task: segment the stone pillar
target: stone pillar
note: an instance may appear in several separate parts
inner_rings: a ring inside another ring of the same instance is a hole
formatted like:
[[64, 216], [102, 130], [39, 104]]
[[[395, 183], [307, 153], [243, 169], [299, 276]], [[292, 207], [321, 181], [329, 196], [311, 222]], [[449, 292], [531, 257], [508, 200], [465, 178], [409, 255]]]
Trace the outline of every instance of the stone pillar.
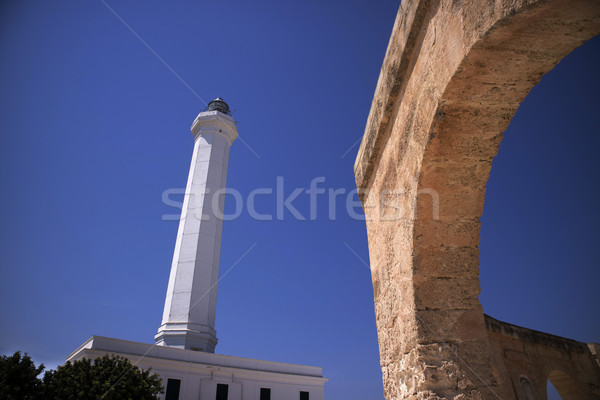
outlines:
[[209, 103], [209, 111], [201, 112], [195, 120], [191, 128], [195, 138], [195, 142], [170, 275], [162, 322], [155, 337], [156, 344], [206, 352], [213, 352], [217, 342], [216, 331], [214, 330], [222, 230], [222, 218], [229, 152], [229, 148], [238, 135], [235, 122], [229, 114], [228, 105], [219, 98]]

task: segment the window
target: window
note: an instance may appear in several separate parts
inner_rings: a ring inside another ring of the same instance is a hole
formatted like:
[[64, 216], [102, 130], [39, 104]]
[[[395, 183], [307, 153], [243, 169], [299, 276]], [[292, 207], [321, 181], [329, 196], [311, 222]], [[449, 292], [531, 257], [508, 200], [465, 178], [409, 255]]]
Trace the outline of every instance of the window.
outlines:
[[167, 379], [167, 384], [165, 400], [179, 400], [180, 387], [181, 381], [178, 379]]
[[260, 391], [260, 400], [271, 400], [271, 389], [269, 388], [261, 388]]
[[228, 398], [228, 385], [226, 384], [217, 384], [216, 396], [216, 400], [227, 400]]
[[300, 391], [300, 400], [309, 400], [309, 392], [304, 391]]

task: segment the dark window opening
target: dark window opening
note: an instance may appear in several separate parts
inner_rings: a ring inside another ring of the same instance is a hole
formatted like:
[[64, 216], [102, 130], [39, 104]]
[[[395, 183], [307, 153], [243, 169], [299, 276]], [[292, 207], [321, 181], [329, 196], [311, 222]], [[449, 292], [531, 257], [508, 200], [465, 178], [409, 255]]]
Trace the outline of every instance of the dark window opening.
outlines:
[[271, 389], [269, 388], [261, 388], [260, 391], [260, 400], [271, 400]]
[[300, 400], [309, 400], [309, 392], [301, 391], [300, 392]]
[[179, 400], [180, 387], [181, 381], [178, 379], [167, 379], [167, 384], [165, 400]]
[[227, 400], [228, 398], [228, 385], [226, 384], [217, 384], [216, 396], [216, 400]]

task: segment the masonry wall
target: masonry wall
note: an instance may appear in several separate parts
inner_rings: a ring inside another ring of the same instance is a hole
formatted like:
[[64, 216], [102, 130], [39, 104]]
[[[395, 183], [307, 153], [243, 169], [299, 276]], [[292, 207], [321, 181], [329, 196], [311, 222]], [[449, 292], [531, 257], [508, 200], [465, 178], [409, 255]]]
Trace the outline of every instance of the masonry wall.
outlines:
[[512, 387], [516, 398], [529, 400], [546, 398], [547, 381], [550, 380], [564, 400], [589, 399], [600, 399], [600, 363], [597, 356], [592, 351], [598, 344], [588, 344], [502, 322], [486, 315], [485, 320], [490, 341], [494, 354], [495, 363], [506, 366], [504, 381]]
[[386, 399], [519, 399], [509, 368], [512, 364], [499, 357], [496, 333], [490, 334], [479, 299], [479, 233], [487, 180], [504, 131], [524, 98], [541, 77], [574, 49], [600, 32], [600, 1], [594, 0], [404, 0], [401, 4], [381, 71], [363, 139], [355, 164], [356, 183], [365, 209], [381, 361]]

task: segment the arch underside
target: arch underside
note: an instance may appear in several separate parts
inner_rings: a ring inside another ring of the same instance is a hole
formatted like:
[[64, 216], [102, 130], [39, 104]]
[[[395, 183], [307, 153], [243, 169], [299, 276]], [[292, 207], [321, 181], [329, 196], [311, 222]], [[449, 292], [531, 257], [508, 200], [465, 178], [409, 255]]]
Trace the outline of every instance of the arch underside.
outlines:
[[585, 395], [576, 381], [567, 374], [561, 370], [552, 370], [548, 375], [548, 379], [553, 385], [563, 400], [575, 400], [579, 399], [584, 398]]
[[[490, 334], [479, 300], [479, 234], [487, 181], [504, 132], [524, 98], [548, 71], [573, 50], [600, 32], [600, 1], [583, 0], [561, 1], [498, 2], [418, 1], [412, 17], [410, 4], [406, 6], [404, 19], [415, 18], [419, 10], [424, 14], [420, 34], [403, 33], [408, 23], [399, 16], [384, 65], [356, 166], [357, 184], [370, 190], [363, 200], [365, 205], [384, 386], [387, 400], [415, 396], [425, 398], [452, 398], [461, 395], [465, 398], [523, 398], [522, 390], [515, 386], [514, 375], [504, 358], [503, 337]], [[405, 213], [397, 221], [383, 220], [382, 194], [387, 196], [392, 189], [403, 193], [397, 204]], [[399, 70], [401, 57], [411, 57], [410, 66], [394, 87], [387, 75]], [[414, 51], [394, 51], [395, 41], [415, 39]], [[533, 381], [546, 383], [540, 374]]]

